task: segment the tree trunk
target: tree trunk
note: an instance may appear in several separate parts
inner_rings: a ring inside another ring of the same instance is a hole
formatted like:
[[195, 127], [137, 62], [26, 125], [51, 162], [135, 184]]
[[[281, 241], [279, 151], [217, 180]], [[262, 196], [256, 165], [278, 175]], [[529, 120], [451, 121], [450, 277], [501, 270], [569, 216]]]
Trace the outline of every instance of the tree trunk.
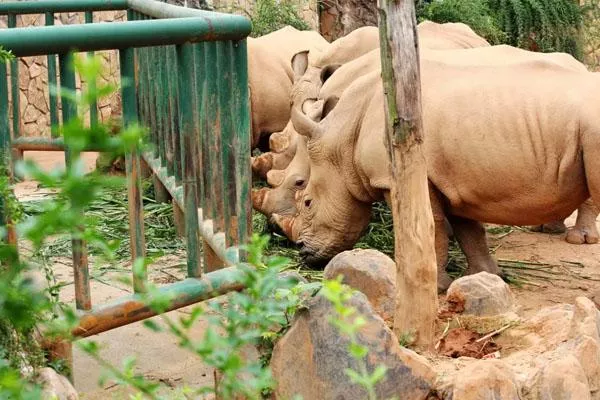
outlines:
[[398, 336], [411, 331], [415, 336], [415, 344], [421, 348], [431, 348], [434, 340], [434, 331], [437, 312], [437, 272], [434, 242], [434, 225], [429, 196], [426, 164], [422, 149], [423, 131], [421, 108], [420, 76], [414, 0], [380, 0], [378, 4], [383, 86], [384, 85], [387, 137], [387, 147], [391, 160], [392, 177], [391, 198], [394, 223], [397, 296], [394, 320], [394, 331]]
[[320, 4], [321, 11], [319, 16], [320, 26], [320, 32], [327, 41], [332, 41], [346, 35], [359, 27], [368, 26], [377, 26], [377, 11], [376, 2], [371, 0], [339, 0], [335, 1], [322, 1]]

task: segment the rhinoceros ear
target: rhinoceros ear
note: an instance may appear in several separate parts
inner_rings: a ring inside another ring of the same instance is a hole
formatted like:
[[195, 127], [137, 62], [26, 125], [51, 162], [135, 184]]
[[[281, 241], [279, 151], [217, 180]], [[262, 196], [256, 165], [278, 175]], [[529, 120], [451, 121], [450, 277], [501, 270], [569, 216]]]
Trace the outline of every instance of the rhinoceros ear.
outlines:
[[338, 102], [339, 102], [339, 97], [335, 96], [330, 96], [332, 97], [327, 98], [324, 103], [323, 108], [321, 119], [323, 119], [336, 107]]
[[341, 64], [336, 64], [332, 65], [329, 65], [324, 67], [321, 72], [320, 79], [321, 77], [321, 82], [324, 83], [330, 78], [337, 69], [341, 67]]
[[296, 80], [303, 76], [307, 69], [308, 65], [308, 57], [309, 51], [305, 50], [297, 53], [292, 57], [291, 62], [292, 69], [294, 73], [294, 80]]

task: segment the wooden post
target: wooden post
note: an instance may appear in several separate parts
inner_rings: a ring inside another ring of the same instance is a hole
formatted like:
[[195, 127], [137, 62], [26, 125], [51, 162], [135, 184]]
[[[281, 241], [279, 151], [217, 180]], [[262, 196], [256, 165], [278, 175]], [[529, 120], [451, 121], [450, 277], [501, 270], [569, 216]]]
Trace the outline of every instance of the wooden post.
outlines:
[[437, 272], [434, 241], [434, 225], [428, 190], [427, 169], [421, 146], [423, 139], [423, 128], [421, 114], [420, 72], [414, 0], [378, 0], [382, 77], [384, 89], [387, 135], [386, 145], [390, 156], [392, 177], [391, 202], [394, 223], [397, 294], [394, 321], [394, 332], [398, 335], [408, 332], [414, 333], [416, 346], [422, 349], [432, 349], [437, 311]]

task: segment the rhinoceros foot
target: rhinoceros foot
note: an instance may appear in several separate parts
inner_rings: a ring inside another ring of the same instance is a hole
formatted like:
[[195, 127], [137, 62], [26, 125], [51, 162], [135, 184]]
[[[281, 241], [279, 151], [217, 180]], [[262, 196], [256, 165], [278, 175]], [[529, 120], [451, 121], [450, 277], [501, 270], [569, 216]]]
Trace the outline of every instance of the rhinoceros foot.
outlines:
[[599, 238], [597, 229], [593, 226], [590, 230], [583, 228], [574, 227], [567, 230], [566, 241], [571, 244], [593, 244], [598, 243]]
[[558, 234], [566, 232], [566, 227], [563, 221], [561, 219], [560, 221], [556, 221], [545, 224], [539, 225], [529, 226], [528, 228], [532, 231], [536, 232], [540, 232], [552, 234]]

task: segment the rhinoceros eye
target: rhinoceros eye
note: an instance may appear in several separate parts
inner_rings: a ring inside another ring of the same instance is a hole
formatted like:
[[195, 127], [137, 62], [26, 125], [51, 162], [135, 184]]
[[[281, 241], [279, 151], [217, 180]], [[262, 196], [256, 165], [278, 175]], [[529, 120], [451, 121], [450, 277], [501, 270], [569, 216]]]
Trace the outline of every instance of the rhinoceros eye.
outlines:
[[312, 202], [312, 200], [308, 199], [304, 202], [305, 207], [309, 208], [311, 206]]
[[300, 187], [304, 185], [305, 181], [306, 180], [301, 179], [297, 179], [295, 183], [295, 184], [296, 187]]

